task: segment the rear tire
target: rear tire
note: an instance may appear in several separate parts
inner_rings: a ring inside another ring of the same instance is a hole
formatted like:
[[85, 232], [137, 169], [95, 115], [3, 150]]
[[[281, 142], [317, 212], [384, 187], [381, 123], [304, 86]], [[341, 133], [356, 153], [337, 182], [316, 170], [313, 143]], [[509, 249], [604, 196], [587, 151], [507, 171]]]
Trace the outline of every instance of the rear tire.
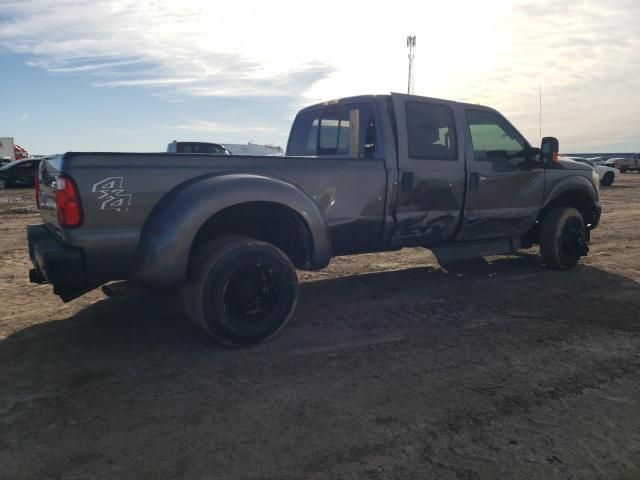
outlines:
[[543, 219], [540, 234], [540, 251], [543, 264], [549, 268], [559, 270], [566, 270], [574, 267], [579, 261], [580, 257], [586, 255], [588, 248], [586, 244], [586, 234], [584, 221], [577, 209], [566, 207], [556, 207], [549, 211]]
[[604, 186], [610, 186], [613, 184], [614, 180], [614, 174], [611, 172], [607, 172], [604, 176], [601, 183]]
[[288, 257], [275, 246], [249, 237], [230, 235], [212, 240], [199, 247], [192, 258], [188, 282], [182, 289], [180, 296], [185, 310], [191, 319], [218, 341], [228, 346], [237, 347], [255, 345], [272, 337], [286, 325], [294, 311], [298, 295], [298, 281], [295, 269]]

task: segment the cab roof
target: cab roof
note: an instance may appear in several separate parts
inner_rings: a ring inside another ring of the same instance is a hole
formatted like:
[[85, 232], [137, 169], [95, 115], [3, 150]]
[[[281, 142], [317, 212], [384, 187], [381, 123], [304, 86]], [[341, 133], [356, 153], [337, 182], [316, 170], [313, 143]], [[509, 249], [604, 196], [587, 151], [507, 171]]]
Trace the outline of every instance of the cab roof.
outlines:
[[466, 107], [483, 108], [494, 110], [489, 107], [479, 104], [474, 104], [430, 97], [392, 92], [389, 94], [369, 94], [345, 97], [329, 100], [311, 105], [304, 108], [298, 112], [301, 113], [327, 107], [327, 106], [334, 105], [346, 104], [364, 102], [373, 102], [382, 99], [389, 99], [395, 96], [401, 96], [407, 98], [407, 99], [414, 98], [418, 100], [424, 100], [435, 101], [442, 104], [450, 104], [461, 105]]

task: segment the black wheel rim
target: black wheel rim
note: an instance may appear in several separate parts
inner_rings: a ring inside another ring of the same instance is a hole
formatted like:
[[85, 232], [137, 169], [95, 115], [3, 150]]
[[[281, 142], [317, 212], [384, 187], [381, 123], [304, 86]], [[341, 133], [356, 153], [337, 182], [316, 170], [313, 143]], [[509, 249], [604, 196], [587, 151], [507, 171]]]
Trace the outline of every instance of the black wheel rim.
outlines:
[[586, 254], [588, 249], [586, 242], [583, 223], [580, 218], [569, 218], [565, 223], [563, 227], [560, 239], [560, 248], [561, 256], [571, 258], [577, 258]]
[[224, 287], [223, 294], [224, 309], [233, 320], [243, 326], [257, 326], [269, 318], [274, 311], [278, 300], [278, 283], [275, 271], [264, 263], [241, 265], [231, 274]]

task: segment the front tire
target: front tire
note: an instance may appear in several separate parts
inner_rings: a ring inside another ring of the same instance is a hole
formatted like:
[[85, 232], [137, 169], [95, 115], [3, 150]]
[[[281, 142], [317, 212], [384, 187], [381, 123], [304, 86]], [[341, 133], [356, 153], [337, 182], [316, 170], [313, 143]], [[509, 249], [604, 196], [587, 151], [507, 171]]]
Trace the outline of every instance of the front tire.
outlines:
[[230, 235], [212, 240], [199, 247], [192, 259], [188, 283], [182, 288], [181, 297], [185, 310], [194, 322], [218, 341], [228, 346], [238, 347], [254, 345], [269, 339], [284, 327], [291, 317], [297, 303], [298, 291], [298, 281], [295, 269], [288, 257], [275, 246], [249, 237]]
[[572, 268], [579, 262], [580, 257], [586, 255], [588, 251], [586, 243], [586, 233], [584, 221], [579, 211], [574, 208], [564, 207], [556, 207], [548, 212], [543, 219], [540, 234], [540, 250], [543, 264], [552, 269], [565, 270]]
[[614, 174], [611, 172], [607, 172], [604, 176], [601, 183], [604, 186], [610, 186], [613, 184], [614, 180]]

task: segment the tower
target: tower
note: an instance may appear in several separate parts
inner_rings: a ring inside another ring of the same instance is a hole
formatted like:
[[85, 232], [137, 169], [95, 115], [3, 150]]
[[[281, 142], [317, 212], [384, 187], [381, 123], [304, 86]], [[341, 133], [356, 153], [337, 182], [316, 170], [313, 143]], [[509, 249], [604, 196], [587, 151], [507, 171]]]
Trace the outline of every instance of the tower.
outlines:
[[407, 94], [414, 94], [414, 56], [415, 58], [414, 50], [416, 46], [416, 36], [407, 36], [407, 46], [409, 49], [409, 53], [408, 57], [409, 61], [408, 73], [408, 77]]

